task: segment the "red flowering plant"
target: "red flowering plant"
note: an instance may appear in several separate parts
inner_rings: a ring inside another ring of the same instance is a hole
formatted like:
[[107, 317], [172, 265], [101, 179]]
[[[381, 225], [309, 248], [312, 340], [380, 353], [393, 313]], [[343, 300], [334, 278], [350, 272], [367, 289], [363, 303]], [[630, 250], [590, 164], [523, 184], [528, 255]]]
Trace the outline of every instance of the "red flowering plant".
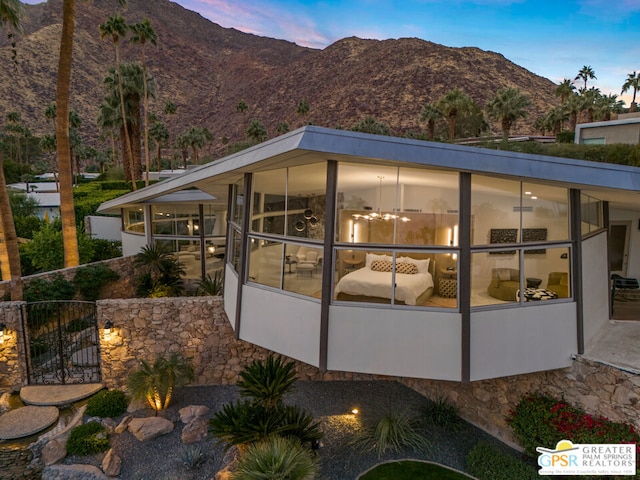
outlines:
[[613, 444], [634, 443], [640, 458], [640, 435], [633, 426], [625, 423], [613, 422], [601, 416], [593, 416], [588, 414], [581, 409], [571, 405], [563, 399], [559, 400], [545, 393], [530, 393], [523, 396], [515, 408], [511, 410], [507, 418], [507, 422], [513, 429], [516, 436], [528, 455], [533, 457], [537, 456], [536, 447], [555, 448], [558, 441], [566, 439], [578, 444]]

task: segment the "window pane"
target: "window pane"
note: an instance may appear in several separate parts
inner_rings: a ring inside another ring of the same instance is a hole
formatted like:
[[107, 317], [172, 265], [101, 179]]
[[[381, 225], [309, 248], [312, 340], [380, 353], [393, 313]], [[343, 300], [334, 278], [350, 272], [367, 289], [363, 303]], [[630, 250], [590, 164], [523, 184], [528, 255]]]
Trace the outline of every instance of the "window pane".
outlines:
[[321, 298], [322, 282], [322, 273], [323, 251], [321, 248], [312, 247], [305, 245], [285, 244], [285, 264], [283, 284], [283, 289], [289, 291], [317, 298]]
[[152, 206], [152, 233], [155, 235], [176, 235], [176, 231], [173, 208], [168, 206]]
[[393, 290], [392, 267], [394, 260], [393, 252], [387, 251], [348, 250], [336, 250], [335, 280], [334, 299], [342, 301], [346, 301], [390, 304]]
[[588, 195], [582, 194], [581, 197], [581, 231], [583, 235], [600, 229], [604, 227], [602, 201]]
[[524, 249], [524, 269], [526, 286], [526, 290], [524, 291], [525, 301], [544, 300], [556, 298], [567, 298], [571, 296], [570, 283], [570, 256], [568, 247], [561, 247], [561, 248], [533, 249], [535, 250]]
[[232, 231], [232, 238], [230, 248], [231, 248], [231, 252], [230, 256], [232, 265], [235, 271], [239, 273], [240, 271], [240, 265], [241, 243], [241, 235], [239, 231], [234, 228]]
[[338, 242], [392, 244], [394, 240], [398, 169], [394, 167], [375, 166], [341, 163], [338, 168], [337, 193], [337, 215], [336, 238]]
[[538, 184], [523, 183], [522, 239], [523, 243], [543, 241], [569, 240], [568, 189]]
[[[484, 245], [494, 243], [517, 243], [519, 238], [518, 232], [520, 227], [520, 182], [487, 177], [486, 176], [472, 175], [472, 182], [471, 207], [472, 213], [471, 244], [476, 245]], [[515, 228], [515, 240], [513, 237]]]
[[205, 273], [210, 275], [213, 277], [216, 271], [222, 270], [224, 264], [224, 260], [226, 252], [225, 241], [224, 237], [220, 237], [216, 239], [209, 239], [205, 240]]
[[142, 207], [136, 207], [134, 208], [128, 208], [124, 210], [124, 225], [125, 231], [132, 233], [145, 233], [144, 213]]
[[286, 189], [286, 169], [278, 169], [265, 172], [258, 172], [253, 175], [253, 185], [252, 230], [259, 232], [277, 234], [283, 235], [285, 231], [285, 211]]
[[288, 168], [287, 199], [287, 236], [315, 239], [322, 241], [324, 236], [326, 197], [326, 163]]
[[508, 250], [506, 251], [484, 252], [472, 253], [471, 258], [471, 306], [479, 306], [515, 302], [519, 301], [520, 280], [519, 261], [519, 255], [517, 251]]
[[248, 271], [249, 271], [249, 280], [253, 282], [277, 288], [281, 288], [283, 268], [283, 243], [254, 238], [250, 238], [250, 247]]
[[244, 210], [245, 199], [244, 198], [244, 178], [235, 183], [233, 189], [234, 193], [233, 214], [233, 222], [238, 225], [242, 225], [242, 221]]

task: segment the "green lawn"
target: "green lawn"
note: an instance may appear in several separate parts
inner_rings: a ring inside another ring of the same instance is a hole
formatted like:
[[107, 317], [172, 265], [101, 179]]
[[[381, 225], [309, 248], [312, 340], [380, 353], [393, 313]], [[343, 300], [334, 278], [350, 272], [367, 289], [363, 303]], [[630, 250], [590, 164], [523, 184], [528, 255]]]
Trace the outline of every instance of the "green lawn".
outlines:
[[439, 465], [417, 461], [398, 461], [379, 465], [360, 477], [360, 480], [396, 480], [400, 479], [407, 480], [415, 479], [424, 480], [467, 480], [474, 477], [468, 476]]

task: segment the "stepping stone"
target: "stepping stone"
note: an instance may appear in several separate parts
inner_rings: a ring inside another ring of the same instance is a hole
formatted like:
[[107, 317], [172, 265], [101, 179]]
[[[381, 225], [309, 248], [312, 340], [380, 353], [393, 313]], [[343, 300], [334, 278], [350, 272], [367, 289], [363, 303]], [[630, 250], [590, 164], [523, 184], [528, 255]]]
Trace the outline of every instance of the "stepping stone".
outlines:
[[21, 388], [20, 392], [20, 396], [23, 402], [30, 405], [42, 406], [47, 405], [60, 406], [67, 405], [91, 396], [104, 388], [104, 384], [71, 384], [69, 385], [46, 385], [26, 386]]
[[59, 411], [57, 407], [53, 406], [46, 407], [38, 406], [25, 406], [8, 412], [0, 416], [0, 440], [10, 440], [29, 436], [46, 429], [57, 421], [59, 416]]

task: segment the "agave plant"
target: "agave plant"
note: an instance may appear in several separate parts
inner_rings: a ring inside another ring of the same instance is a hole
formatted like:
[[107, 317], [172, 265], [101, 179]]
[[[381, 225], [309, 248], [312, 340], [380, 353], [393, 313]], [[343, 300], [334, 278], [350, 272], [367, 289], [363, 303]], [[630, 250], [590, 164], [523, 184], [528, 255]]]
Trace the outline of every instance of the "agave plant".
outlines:
[[281, 356], [275, 357], [271, 354], [265, 361], [257, 360], [253, 362], [240, 373], [241, 380], [239, 380], [237, 384], [240, 389], [241, 396], [251, 398], [256, 403], [262, 404], [268, 408], [273, 408], [281, 403], [284, 395], [291, 390], [296, 380], [295, 363], [292, 361], [286, 362]]
[[272, 436], [260, 442], [250, 445], [246, 451], [240, 456], [233, 478], [237, 480], [271, 479], [310, 480], [317, 478], [320, 468], [319, 459], [313, 452], [299, 444], [296, 440], [276, 436]]
[[223, 283], [222, 278], [221, 271], [216, 271], [213, 278], [209, 273], [205, 278], [201, 279], [198, 285], [198, 294], [204, 295], [216, 296], [222, 294]]
[[128, 386], [129, 393], [134, 400], [146, 400], [156, 412], [167, 408], [170, 403], [174, 387], [186, 384], [194, 379], [194, 371], [189, 361], [182, 358], [178, 354], [173, 354], [168, 359], [162, 356], [158, 358], [151, 364], [143, 360], [140, 361], [140, 368], [129, 375]]

